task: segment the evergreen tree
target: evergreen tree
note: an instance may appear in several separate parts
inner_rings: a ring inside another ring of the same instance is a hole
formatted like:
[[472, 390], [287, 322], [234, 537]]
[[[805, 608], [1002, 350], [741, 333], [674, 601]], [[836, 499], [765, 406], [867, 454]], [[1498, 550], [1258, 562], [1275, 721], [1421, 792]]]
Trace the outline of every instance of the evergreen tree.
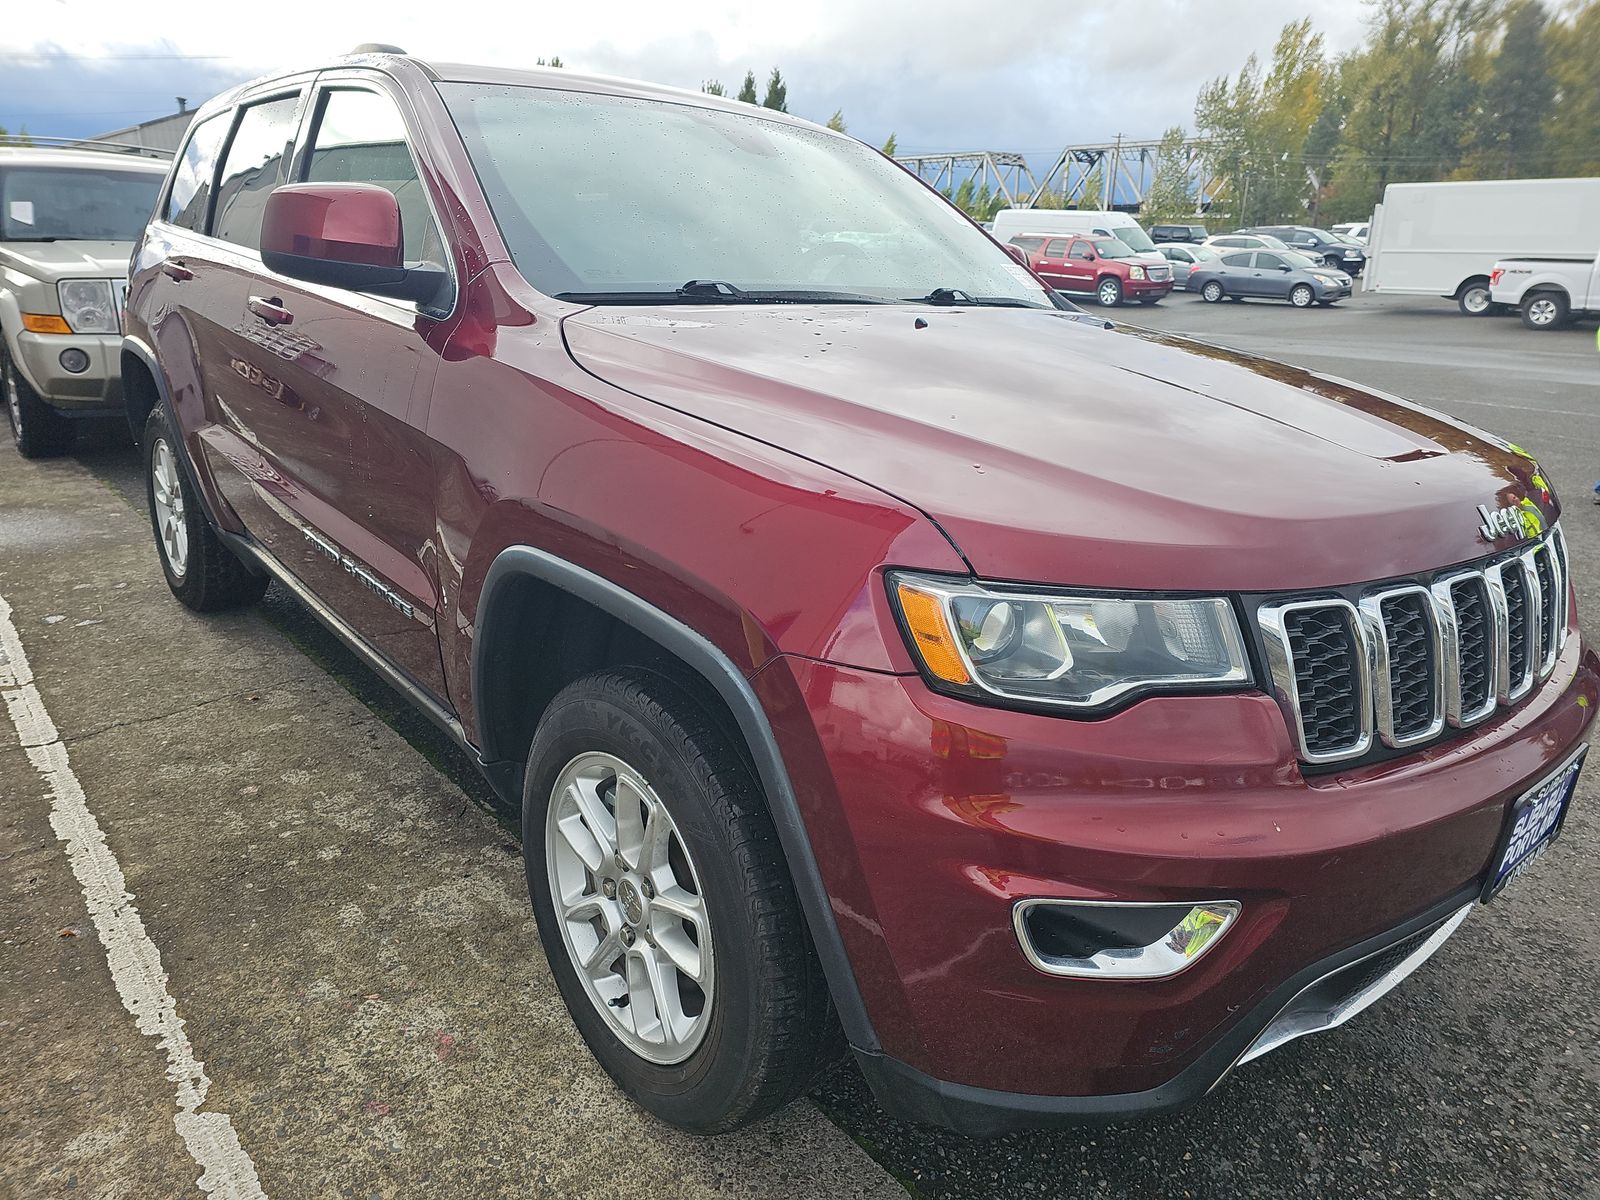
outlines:
[[894, 157], [897, 152], [897, 138], [895, 133], [891, 132], [882, 147], [882, 152], [889, 157]]
[[774, 66], [768, 79], [765, 96], [761, 103], [763, 107], [781, 112], [787, 112], [787, 87], [778, 68]]
[[1543, 132], [1547, 152], [1545, 169], [1554, 177], [1600, 175], [1600, 55], [1594, 51], [1600, 44], [1600, 0], [1590, 0], [1564, 20], [1546, 27], [1547, 55], [1556, 92]]
[[[1514, 177], [1540, 174], [1543, 124], [1555, 98], [1555, 83], [1550, 74], [1545, 37], [1546, 15], [1538, 0], [1521, 0], [1507, 12], [1502, 39], [1492, 61], [1482, 93], [1482, 110], [1475, 139], [1474, 177]], [[1600, 47], [1590, 46], [1591, 54]]]
[[753, 105], [758, 103], [755, 77], [753, 71], [747, 71], [744, 80], [736, 99]]
[[1187, 220], [1196, 211], [1196, 202], [1192, 191], [1188, 158], [1184, 148], [1187, 136], [1181, 126], [1173, 126], [1166, 131], [1159, 145], [1156, 171], [1144, 196], [1139, 213], [1149, 222], [1171, 222]]
[[701, 90], [703, 93], [719, 97], [725, 96], [725, 89], [723, 84], [717, 80], [707, 80], [702, 83]]
[[841, 109], [837, 109], [826, 123], [826, 127], [837, 132], [843, 133], [847, 131], [846, 123]]

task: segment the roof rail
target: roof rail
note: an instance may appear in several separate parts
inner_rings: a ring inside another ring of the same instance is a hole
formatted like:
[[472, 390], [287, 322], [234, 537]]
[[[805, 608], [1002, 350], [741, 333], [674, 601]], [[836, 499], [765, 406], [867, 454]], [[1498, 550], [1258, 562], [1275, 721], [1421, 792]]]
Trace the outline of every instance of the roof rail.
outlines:
[[126, 154], [166, 160], [173, 158], [173, 151], [121, 142], [98, 141], [91, 139], [59, 137], [29, 134], [0, 134], [0, 147], [76, 150], [82, 151]]

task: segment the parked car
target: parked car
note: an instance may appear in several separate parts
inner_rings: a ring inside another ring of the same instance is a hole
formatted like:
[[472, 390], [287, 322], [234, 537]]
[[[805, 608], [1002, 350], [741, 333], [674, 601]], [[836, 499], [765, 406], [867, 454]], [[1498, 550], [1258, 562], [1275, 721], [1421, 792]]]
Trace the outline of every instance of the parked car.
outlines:
[[1056, 238], [1023, 235], [1010, 241], [1027, 253], [1029, 266], [1054, 289], [1068, 294], [1093, 295], [1101, 306], [1114, 307], [1131, 298], [1151, 306], [1173, 291], [1173, 269], [1163, 260], [1159, 266], [1148, 262], [1117, 238], [1076, 236]]
[[1214, 235], [1207, 238], [1202, 245], [1224, 251], [1232, 249], [1268, 249], [1282, 251], [1290, 248], [1277, 237], [1265, 234], [1252, 234], [1239, 232], [1225, 235]]
[[976, 1132], [1164, 1111], [1202, 1098], [1239, 1063], [1352, 1016], [1401, 981], [1557, 835], [1600, 695], [1600, 661], [1577, 632], [1558, 502], [1533, 459], [1484, 433], [1352, 384], [1225, 349], [1085, 321], [954, 208], [862, 143], [784, 114], [697, 93], [556, 72], [464, 67], [374, 52], [247, 84], [202, 106], [133, 258], [122, 365], [129, 420], [142, 434], [157, 561], [176, 599], [199, 612], [248, 603], [276, 580], [453, 737], [522, 820], [525, 875], [552, 976], [584, 1040], [618, 1084], [661, 1119], [701, 1132], [737, 1128], [801, 1094], [846, 1044], [890, 1113]]
[[1505, 311], [1491, 299], [1490, 276], [1496, 261], [1513, 258], [1589, 259], [1600, 245], [1600, 178], [1528, 179], [1389, 184], [1373, 217], [1364, 290], [1387, 295], [1436, 296], [1455, 300], [1461, 314], [1487, 317]]
[[1593, 259], [1516, 259], [1497, 262], [1491, 272], [1491, 299], [1496, 305], [1518, 309], [1525, 327], [1540, 331], [1563, 328], [1580, 316], [1600, 315], [1600, 256]]
[[150, 213], [168, 165], [112, 152], [0, 146], [0, 382], [12, 435], [21, 453], [32, 459], [59, 454], [70, 448], [77, 419], [121, 415], [120, 310], [131, 250]]
[[1274, 236], [1298, 253], [1319, 261], [1325, 266], [1341, 270], [1357, 276], [1365, 265], [1366, 255], [1360, 245], [1341, 238], [1328, 231], [1309, 226], [1283, 225], [1277, 226], [1256, 227], [1248, 232]]
[[1264, 298], [1286, 300], [1295, 307], [1308, 308], [1315, 304], [1326, 306], [1351, 296], [1352, 278], [1343, 272], [1328, 268], [1315, 260], [1291, 251], [1239, 251], [1224, 253], [1219, 259], [1196, 265], [1189, 274], [1188, 290], [1199, 292], [1204, 301], [1214, 303], [1224, 299]]
[[1222, 251], [1216, 248], [1202, 245], [1185, 245], [1166, 243], [1160, 246], [1161, 253], [1170, 261], [1173, 275], [1174, 286], [1188, 289], [1188, 283], [1193, 269], [1196, 265], [1221, 258]]
[[1149, 232], [1152, 241], [1158, 244], [1165, 243], [1203, 243], [1207, 236], [1206, 228], [1201, 225], [1183, 225], [1160, 224], [1152, 226]]
[[1096, 237], [1114, 237], [1123, 242], [1136, 256], [1135, 261], [1161, 267], [1165, 264], [1154, 243], [1133, 217], [1125, 213], [1113, 211], [1022, 209], [1005, 209], [996, 214], [993, 232], [996, 239], [1003, 243], [1013, 242], [1017, 236], [1064, 236], [1074, 234]]
[[1332, 233], [1350, 238], [1359, 244], [1365, 245], [1370, 231], [1370, 222], [1362, 221], [1335, 224], [1329, 227]]

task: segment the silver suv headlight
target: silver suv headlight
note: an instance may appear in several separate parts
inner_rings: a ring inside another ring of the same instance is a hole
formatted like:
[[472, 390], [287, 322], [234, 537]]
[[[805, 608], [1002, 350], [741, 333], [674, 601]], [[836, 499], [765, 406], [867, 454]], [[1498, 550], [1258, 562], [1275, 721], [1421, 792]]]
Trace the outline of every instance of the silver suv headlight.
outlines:
[[1218, 597], [1115, 596], [1023, 591], [931, 576], [893, 573], [889, 584], [908, 642], [932, 687], [970, 698], [1090, 712], [1109, 708], [1143, 693], [1158, 691], [1200, 691], [1237, 688], [1252, 681], [1242, 633], [1231, 601]]
[[73, 331], [79, 334], [114, 334], [120, 331], [111, 281], [102, 279], [75, 279], [58, 282], [58, 296], [63, 316]]

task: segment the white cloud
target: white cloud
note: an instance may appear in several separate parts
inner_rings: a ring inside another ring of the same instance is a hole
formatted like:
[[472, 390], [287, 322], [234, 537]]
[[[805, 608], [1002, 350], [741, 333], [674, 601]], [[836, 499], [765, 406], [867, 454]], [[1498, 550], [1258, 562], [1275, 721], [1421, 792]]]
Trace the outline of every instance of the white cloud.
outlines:
[[[244, 3], [170, 12], [154, 45], [145, 9], [120, 0], [11, 5], [0, 40], [0, 124], [81, 131], [114, 126], [171, 110], [171, 96], [187, 89], [192, 103], [229, 82], [334, 56], [365, 40], [391, 41], [424, 58], [528, 66], [537, 57], [559, 54], [569, 67], [693, 87], [712, 77], [734, 89], [748, 68], [762, 80], [774, 63], [784, 69], [792, 111], [821, 121], [842, 106], [855, 134], [877, 142], [894, 129], [905, 149], [1015, 149], [1043, 155], [1068, 142], [1111, 136], [1156, 137], [1167, 125], [1191, 121], [1195, 92], [1209, 77], [1236, 71], [1250, 52], [1268, 53], [1282, 23], [1308, 12], [1336, 51], [1359, 42], [1363, 9], [1349, 0], [1308, 0], [1292, 7], [1277, 0], [1012, 0], [981, 6], [966, 0], [792, 0], [785, 4], [726, 0], [610, 0], [588, 5], [485, 2], [455, 9], [409, 0], [374, 6], [279, 0], [268, 10]], [[72, 63], [39, 55], [51, 49], [71, 55]]]

